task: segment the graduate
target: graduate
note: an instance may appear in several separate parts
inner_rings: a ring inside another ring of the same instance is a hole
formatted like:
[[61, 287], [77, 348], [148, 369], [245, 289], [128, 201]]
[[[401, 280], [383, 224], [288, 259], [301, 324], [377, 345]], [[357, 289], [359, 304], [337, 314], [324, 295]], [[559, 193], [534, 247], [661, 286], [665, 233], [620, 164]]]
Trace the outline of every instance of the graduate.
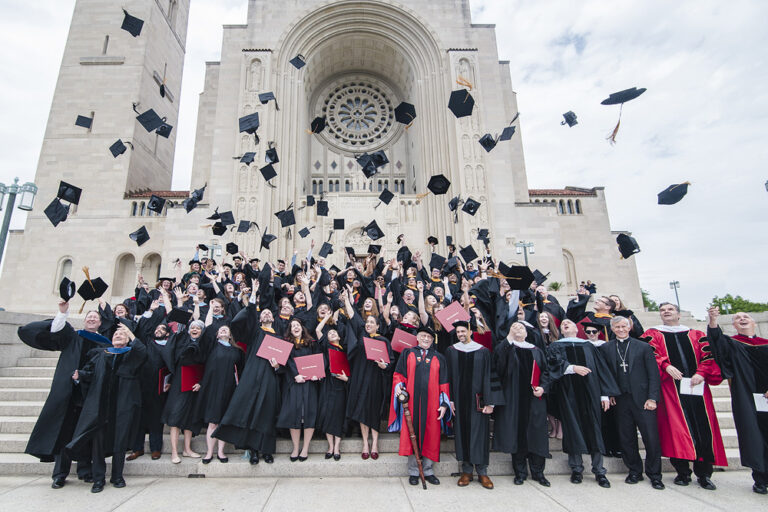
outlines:
[[404, 422], [403, 409], [396, 397], [403, 388], [409, 393], [409, 406], [412, 416], [416, 439], [420, 452], [425, 480], [433, 485], [439, 485], [440, 481], [434, 474], [433, 464], [440, 461], [440, 446], [441, 424], [451, 420], [450, 401], [450, 387], [445, 359], [434, 347], [435, 333], [426, 326], [419, 326], [417, 330], [417, 346], [403, 351], [395, 369], [388, 430], [392, 432], [400, 431], [399, 455], [408, 457], [409, 485], [419, 485], [419, 470], [413, 451], [408, 429]]
[[75, 458], [91, 455], [93, 480], [91, 493], [100, 493], [105, 486], [106, 470], [105, 457], [112, 456], [112, 468], [110, 481], [116, 489], [127, 486], [123, 477], [125, 452], [133, 442], [139, 425], [141, 404], [140, 370], [146, 359], [146, 348], [125, 325], [121, 325], [114, 333], [110, 347], [92, 349], [89, 353], [89, 361], [80, 369], [75, 371], [71, 378], [75, 384], [83, 387], [84, 403], [82, 412], [78, 420], [72, 440], [66, 445], [66, 449]]
[[[517, 322], [511, 326], [508, 337], [496, 346], [493, 356], [495, 372], [500, 380], [503, 399], [494, 409], [494, 431], [493, 446], [494, 450], [511, 454], [515, 476], [514, 485], [522, 485], [527, 478], [529, 465], [532, 479], [544, 487], [549, 487], [550, 483], [544, 475], [545, 459], [550, 457], [547, 430], [547, 401], [543, 398], [549, 387], [546, 356], [540, 348], [526, 341], [527, 331], [521, 323]], [[539, 377], [537, 384], [534, 378], [537, 373]]]
[[[738, 312], [733, 317], [733, 326], [738, 334], [731, 336], [725, 335], [718, 324], [719, 308], [713, 307], [708, 310], [709, 319], [707, 337], [723, 377], [730, 380], [733, 414], [738, 437], [741, 464], [752, 469], [753, 491], [759, 494], [768, 494], [768, 413], [765, 409], [768, 405], [768, 339], [756, 336], [756, 323], [748, 313]], [[758, 410], [758, 403], [762, 406], [763, 410]]]
[[[59, 489], [64, 486], [71, 467], [71, 455], [63, 449], [71, 440], [82, 409], [84, 395], [81, 388], [73, 383], [71, 377], [75, 371], [85, 365], [89, 351], [100, 345], [92, 340], [98, 332], [101, 322], [98, 312], [90, 311], [85, 314], [83, 331], [77, 331], [66, 321], [69, 310], [69, 301], [62, 299], [58, 304], [58, 312], [53, 320], [46, 320], [21, 326], [18, 330], [19, 339], [28, 346], [40, 350], [60, 352], [50, 391], [27, 444], [25, 452], [38, 458], [43, 462], [54, 461], [52, 489]], [[85, 454], [78, 460], [77, 469], [78, 479], [93, 483], [90, 454]]]
[[349, 376], [343, 369], [341, 373], [331, 373], [330, 362], [331, 352], [337, 352], [345, 354], [344, 340], [340, 337], [335, 325], [327, 329], [327, 324], [332, 318], [330, 308], [326, 307], [321, 321], [316, 328], [316, 332], [320, 347], [324, 350], [326, 365], [326, 373], [331, 376], [323, 380], [320, 386], [320, 395], [318, 417], [318, 429], [325, 434], [329, 445], [328, 450], [325, 455], [326, 460], [332, 458], [336, 461], [341, 460], [340, 445], [344, 430], [346, 414]]
[[610, 487], [603, 464], [604, 447], [601, 429], [601, 411], [606, 410], [610, 407], [610, 397], [618, 395], [618, 387], [602, 356], [593, 345], [577, 336], [578, 328], [574, 322], [566, 319], [561, 323], [560, 327], [563, 338], [549, 345], [547, 352], [547, 367], [551, 385], [551, 393], [556, 405], [556, 409], [563, 426], [563, 451], [568, 454], [568, 462], [572, 472], [570, 479], [573, 484], [581, 484], [583, 476], [582, 454], [590, 454], [592, 461], [592, 471], [599, 486], [606, 488]]
[[[715, 490], [716, 486], [711, 480], [714, 465], [727, 466], [727, 459], [709, 386], [719, 385], [723, 379], [704, 332], [680, 325], [680, 312], [675, 304], [663, 303], [658, 306], [663, 324], [646, 331], [643, 336], [653, 348], [661, 379], [661, 399], [658, 405], [657, 416], [662, 455], [667, 456], [677, 472], [673, 483], [684, 486], [691, 482], [691, 472], [689, 461], [693, 461], [693, 470], [701, 487], [707, 490]], [[689, 392], [694, 385], [703, 385], [703, 395], [694, 395]], [[683, 384], [683, 378], [690, 380]]]
[[454, 331], [458, 342], [450, 346], [446, 351], [445, 356], [450, 387], [451, 407], [454, 418], [455, 447], [457, 460], [461, 461], [461, 475], [456, 485], [462, 487], [467, 486], [473, 479], [473, 471], [477, 471], [479, 483], [486, 489], [493, 489], [493, 483], [487, 474], [490, 445], [490, 416], [494, 410], [494, 404], [500, 400], [498, 379], [494, 376], [492, 384], [491, 369], [491, 353], [483, 346], [472, 340], [468, 321], [459, 320], [453, 323]]

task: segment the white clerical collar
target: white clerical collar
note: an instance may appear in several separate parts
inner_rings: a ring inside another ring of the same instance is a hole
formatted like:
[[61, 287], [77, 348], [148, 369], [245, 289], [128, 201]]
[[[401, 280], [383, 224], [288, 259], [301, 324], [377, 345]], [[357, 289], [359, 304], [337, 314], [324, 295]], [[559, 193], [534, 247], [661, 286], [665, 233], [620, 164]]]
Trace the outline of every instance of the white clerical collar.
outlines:
[[519, 348], [526, 349], [531, 349], [536, 347], [532, 344], [526, 341], [522, 341], [510, 340], [506, 340], [512, 345], [513, 345]]
[[454, 344], [453, 347], [457, 350], [467, 353], [475, 351], [485, 347], [474, 341], [470, 341], [469, 343], [465, 343], [459, 342]]
[[684, 325], [671, 326], [663, 325], [659, 325], [651, 328], [662, 332], [673, 333], [679, 333], [691, 330], [690, 328]]

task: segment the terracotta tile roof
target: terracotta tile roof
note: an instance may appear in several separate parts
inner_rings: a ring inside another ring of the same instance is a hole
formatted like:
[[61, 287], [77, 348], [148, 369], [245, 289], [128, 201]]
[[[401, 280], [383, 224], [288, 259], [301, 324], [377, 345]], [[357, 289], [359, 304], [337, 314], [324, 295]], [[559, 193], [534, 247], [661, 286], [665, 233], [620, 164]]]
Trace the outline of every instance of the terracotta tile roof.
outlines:
[[148, 198], [154, 195], [164, 198], [185, 198], [189, 197], [190, 192], [185, 190], [183, 191], [155, 191], [148, 190], [144, 191], [132, 191], [125, 194], [125, 199], [138, 198]]
[[597, 196], [595, 189], [587, 189], [572, 187], [567, 187], [564, 189], [529, 189], [529, 195], [532, 196]]

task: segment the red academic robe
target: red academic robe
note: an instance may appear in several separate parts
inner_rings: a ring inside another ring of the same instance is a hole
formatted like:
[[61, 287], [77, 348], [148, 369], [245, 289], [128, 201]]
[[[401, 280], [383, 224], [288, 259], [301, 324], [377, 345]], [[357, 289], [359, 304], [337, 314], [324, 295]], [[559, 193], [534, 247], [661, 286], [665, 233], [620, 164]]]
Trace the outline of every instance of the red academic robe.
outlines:
[[[421, 440], [421, 455], [439, 463], [440, 454], [441, 423], [438, 419], [440, 403], [440, 397], [443, 392], [450, 401], [449, 385], [446, 368], [441, 373], [441, 366], [442, 356], [431, 350], [432, 357], [430, 362], [427, 397], [426, 422], [424, 426], [424, 436]], [[417, 362], [418, 346], [400, 355], [406, 357], [406, 375], [396, 370], [393, 377], [392, 401], [388, 424], [392, 432], [392, 427], [398, 420], [398, 415], [396, 411], [397, 399], [393, 393], [399, 383], [403, 383], [410, 396], [409, 407], [413, 417], [414, 429], [419, 430], [419, 415], [414, 405], [414, 378]], [[404, 416], [400, 430], [399, 455], [408, 456], [413, 453], [412, 446]], [[449, 417], [450, 411], [447, 411], [445, 417]], [[401, 369], [400, 363], [397, 370]]]
[[[675, 382], [666, 370], [671, 363], [669, 359], [666, 340], [663, 333], [656, 329], [648, 329], [643, 335], [654, 350], [661, 377], [661, 399], [657, 409], [657, 417], [662, 455], [687, 460], [698, 460], [692, 435], [685, 418]], [[710, 431], [715, 466], [728, 466], [727, 459], [709, 386], [719, 385], [723, 380], [720, 370], [713, 357], [707, 339], [702, 331], [690, 329], [685, 337], [691, 344], [697, 365], [696, 372], [705, 378], [704, 401], [707, 418], [706, 425]]]

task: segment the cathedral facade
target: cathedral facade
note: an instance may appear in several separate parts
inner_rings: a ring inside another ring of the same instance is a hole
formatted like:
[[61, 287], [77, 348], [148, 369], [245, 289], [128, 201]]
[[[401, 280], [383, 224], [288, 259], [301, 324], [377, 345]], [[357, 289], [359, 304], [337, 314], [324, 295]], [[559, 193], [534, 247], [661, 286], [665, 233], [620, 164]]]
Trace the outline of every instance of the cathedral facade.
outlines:
[[[381, 241], [387, 257], [395, 257], [397, 236], [403, 234], [410, 249], [428, 253], [427, 235], [439, 238], [438, 253], [447, 254], [446, 235], [461, 247], [473, 245], [479, 255], [484, 251], [477, 231], [489, 229], [491, 254], [509, 264], [525, 261], [515, 245], [522, 241], [535, 244], [528, 263], [564, 285], [564, 293], [573, 293], [582, 279], [597, 282], [600, 291], [620, 294], [630, 308], [642, 308], [641, 294], [634, 260], [620, 260], [609, 222], [603, 188], [529, 189], [522, 142], [525, 132], [511, 80], [509, 62], [498, 59], [495, 26], [472, 24], [468, 0], [282, 0], [250, 0], [246, 24], [224, 26], [221, 61], [206, 63], [205, 87], [200, 96], [190, 189], [206, 187], [201, 206], [187, 214], [179, 205], [190, 192], [170, 190], [175, 146], [175, 129], [168, 139], [143, 130], [134, 113], [151, 108], [176, 127], [190, 0], [77, 0], [36, 174], [39, 196], [23, 231], [11, 233], [1, 285], [5, 309], [48, 313], [57, 299], [59, 282], [64, 275], [81, 283], [84, 265], [111, 285], [106, 300], [121, 300], [132, 295], [138, 271], [150, 282], [161, 273], [170, 274], [174, 259], [189, 260], [196, 244], [205, 243], [217, 261], [224, 257], [226, 242], [234, 242], [248, 255], [272, 260], [306, 253], [313, 238], [319, 246], [329, 238], [337, 249], [328, 261], [341, 267], [346, 245], [363, 256], [370, 241], [360, 230], [375, 219], [386, 235]], [[60, 179], [83, 188], [83, 196], [66, 221], [54, 228], [42, 212], [56, 194]], [[245, 234], [231, 230], [220, 237], [212, 236], [209, 217], [215, 208], [259, 225]], [[446, 106], [452, 90], [470, 89], [476, 103], [472, 115], [457, 119]], [[365, 177], [355, 156], [383, 149], [389, 161], [372, 179]], [[121, 6], [146, 22], [140, 36], [135, 38], [120, 28]], [[476, 215], [449, 212], [448, 200], [455, 195], [482, 203]], [[486, 132], [495, 137], [512, 122], [516, 133], [488, 153], [478, 141]], [[278, 149], [277, 176], [267, 183], [259, 171], [269, 147]], [[394, 108], [403, 101], [416, 105], [416, 118], [409, 127], [395, 121]], [[424, 194], [431, 175], [443, 174], [452, 182], [447, 195]], [[238, 118], [258, 112], [258, 138], [238, 131]], [[329, 201], [330, 214], [325, 218], [306, 205], [308, 194]], [[294, 207], [297, 225], [283, 229], [273, 213]], [[132, 142], [134, 148], [114, 159], [107, 148], [118, 138]], [[151, 194], [167, 198], [166, 208], [158, 215], [146, 209]], [[127, 234], [144, 225], [151, 239], [139, 247]], [[265, 229], [279, 237], [267, 250], [260, 250], [260, 235]], [[321, 133], [309, 133], [310, 121], [325, 116], [328, 125]], [[79, 114], [90, 114], [94, 121], [88, 131], [73, 124]], [[379, 204], [378, 196], [386, 187], [396, 195], [389, 205]], [[258, 94], [272, 91], [277, 99], [262, 105]], [[307, 64], [299, 70], [289, 62], [302, 54]], [[240, 155], [255, 152], [253, 164], [240, 163]], [[333, 231], [333, 219], [345, 219], [344, 229]], [[301, 239], [297, 230], [311, 227], [311, 236]], [[164, 82], [167, 94], [161, 98], [157, 88]]]

